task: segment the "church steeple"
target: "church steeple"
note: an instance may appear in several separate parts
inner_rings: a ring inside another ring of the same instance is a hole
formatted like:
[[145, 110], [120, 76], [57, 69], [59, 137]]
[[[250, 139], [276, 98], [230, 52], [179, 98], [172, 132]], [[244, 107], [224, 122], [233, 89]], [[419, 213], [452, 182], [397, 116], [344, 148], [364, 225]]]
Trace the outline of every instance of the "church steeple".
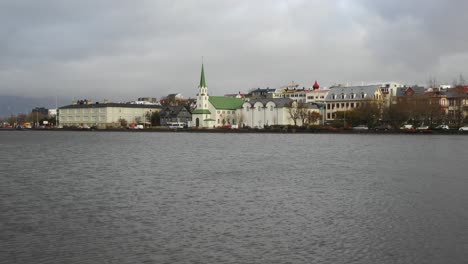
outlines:
[[200, 81], [200, 83], [199, 87], [201, 88], [202, 87], [207, 87], [206, 84], [204, 72], [204, 66], [202, 62], [201, 76]]

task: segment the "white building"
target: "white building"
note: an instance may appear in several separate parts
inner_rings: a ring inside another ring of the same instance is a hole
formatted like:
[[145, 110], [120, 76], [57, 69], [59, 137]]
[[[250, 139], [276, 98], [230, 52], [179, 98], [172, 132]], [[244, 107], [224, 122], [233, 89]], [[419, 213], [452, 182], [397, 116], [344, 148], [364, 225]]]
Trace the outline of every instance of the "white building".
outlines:
[[380, 85], [371, 85], [367, 86], [361, 86], [339, 87], [331, 87], [326, 99], [326, 120], [334, 120], [336, 117], [336, 112], [340, 112], [349, 111], [359, 107], [366, 103], [370, 101], [377, 101], [381, 102], [384, 100]]
[[307, 89], [303, 88], [299, 89], [297, 85], [289, 85], [285, 87], [287, 88], [277, 89], [273, 94], [273, 98], [288, 98], [295, 101], [299, 102], [308, 103], [324, 103], [326, 97], [328, 93], [328, 90], [319, 89], [320, 87], [316, 80], [314, 85]]
[[[292, 117], [290, 111], [294, 111], [294, 108], [298, 106], [298, 102], [287, 98], [266, 98], [264, 99], [253, 99], [244, 103], [241, 109], [237, 110], [239, 118], [241, 121], [240, 125], [255, 128], [264, 128], [265, 126], [280, 125], [294, 125], [295, 123]], [[319, 110], [316, 105], [308, 104], [306, 112], [312, 112], [314, 111], [319, 113]], [[296, 124], [299, 126], [303, 125], [301, 120], [297, 117]]]
[[240, 98], [221, 96], [210, 96], [208, 93], [208, 86], [207, 88], [204, 72], [204, 67], [202, 63], [200, 83], [198, 89], [196, 109], [192, 113], [192, 127], [201, 128], [212, 128], [238, 124], [239, 119], [236, 115], [236, 110], [242, 107], [244, 100]]
[[113, 127], [120, 127], [122, 122], [124, 121], [128, 124], [134, 123], [135, 124], [146, 124], [150, 122], [147, 119], [147, 115], [161, 110], [161, 106], [155, 105], [145, 105], [125, 103], [77, 103], [70, 105], [61, 107], [58, 109], [59, 113], [59, 124], [62, 126], [96, 126], [100, 128]]

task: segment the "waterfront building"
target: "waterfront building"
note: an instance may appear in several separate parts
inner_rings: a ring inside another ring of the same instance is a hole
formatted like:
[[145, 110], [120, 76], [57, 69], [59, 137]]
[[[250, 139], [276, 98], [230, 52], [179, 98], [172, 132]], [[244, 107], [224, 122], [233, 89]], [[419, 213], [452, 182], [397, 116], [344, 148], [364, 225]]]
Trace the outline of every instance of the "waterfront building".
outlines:
[[244, 100], [240, 98], [236, 98], [223, 96], [211, 96], [209, 95], [204, 72], [204, 65], [202, 64], [200, 83], [198, 88], [196, 108], [192, 113], [192, 127], [201, 128], [211, 128], [220, 127], [228, 125], [233, 125], [237, 124], [238, 119], [236, 116], [236, 110], [242, 107]]
[[267, 87], [268, 88], [261, 88], [251, 89], [248, 94], [247, 97], [254, 99], [259, 98], [273, 98], [273, 95], [276, 91], [276, 89]]
[[305, 103], [324, 103], [326, 97], [328, 93], [328, 90], [320, 89], [320, 86], [316, 80], [314, 85], [308, 89], [304, 88], [299, 88], [298, 89], [299, 85], [293, 83], [290, 85], [284, 86], [286, 88], [278, 89], [273, 93], [272, 98], [288, 98], [295, 101]]
[[59, 113], [59, 124], [62, 126], [95, 126], [100, 128], [113, 127], [119, 127], [125, 124], [149, 124], [148, 115], [150, 115], [154, 112], [159, 112], [162, 106], [149, 104], [113, 103], [106, 102], [104, 103], [94, 102], [87, 100], [82, 100], [66, 106], [61, 107], [58, 109]]
[[49, 114], [49, 110], [47, 108], [41, 107], [37, 107], [33, 109], [32, 110], [32, 114], [37, 114], [41, 115], [46, 116]]
[[169, 106], [163, 107], [161, 111], [160, 112], [160, 123], [162, 126], [166, 126], [168, 122], [169, 123], [177, 122], [184, 123], [184, 125], [188, 125], [191, 121], [192, 120], [192, 116], [189, 110], [186, 106], [180, 105], [178, 106]]
[[381, 89], [381, 85], [370, 85], [366, 86], [360, 86], [338, 87], [331, 87], [329, 91], [325, 100], [326, 106], [326, 120], [335, 120], [337, 112], [344, 112], [349, 111], [362, 106], [366, 103], [375, 102], [380, 104], [384, 101], [383, 94]]
[[304, 125], [300, 116], [299, 112], [303, 111], [305, 117], [308, 113], [315, 112], [319, 113], [318, 105], [301, 103], [288, 98], [257, 98], [259, 99], [254, 99], [244, 102], [241, 109], [237, 110], [237, 116], [241, 127], [264, 128], [265, 126], [286, 125], [296, 125], [300, 126]]
[[435, 102], [439, 104], [441, 108], [446, 115], [446, 119], [447, 123], [456, 125], [460, 125], [463, 123], [468, 122], [468, 86], [458, 86], [454, 88], [449, 88], [445, 90], [433, 91], [429, 91], [424, 93], [432, 99], [431, 102]]

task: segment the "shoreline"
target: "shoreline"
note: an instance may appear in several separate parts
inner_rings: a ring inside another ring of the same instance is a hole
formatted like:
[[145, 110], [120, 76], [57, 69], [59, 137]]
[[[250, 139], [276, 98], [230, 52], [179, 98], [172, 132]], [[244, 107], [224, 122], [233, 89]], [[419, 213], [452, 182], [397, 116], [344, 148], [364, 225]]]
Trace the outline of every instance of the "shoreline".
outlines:
[[188, 128], [180, 129], [155, 128], [139, 129], [122, 129], [118, 128], [104, 129], [40, 129], [28, 128], [20, 129], [0, 128], [0, 131], [16, 131], [20, 132], [25, 131], [31, 131], [38, 132], [36, 131], [59, 132], [116, 132], [139, 133], [211, 133], [234, 134], [339, 134], [351, 134], [374, 135], [468, 135], [468, 132], [453, 130], [446, 131], [442, 130], [429, 130], [425, 131], [409, 130], [401, 130], [379, 131], [372, 130], [364, 131], [359, 131], [348, 129], [327, 130], [325, 129], [302, 129], [298, 128], [294, 129], [225, 129], [221, 128], [209, 129], [192, 129]]

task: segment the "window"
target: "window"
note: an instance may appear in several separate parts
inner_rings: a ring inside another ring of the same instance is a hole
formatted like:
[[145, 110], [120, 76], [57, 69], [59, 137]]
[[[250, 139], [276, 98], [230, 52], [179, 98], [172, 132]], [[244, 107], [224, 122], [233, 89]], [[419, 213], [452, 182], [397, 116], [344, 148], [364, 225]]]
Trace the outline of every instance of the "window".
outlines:
[[220, 119], [217, 119], [217, 123], [220, 124]]
[[345, 94], [343, 92], [341, 95], [341, 99], [345, 99]]
[[270, 111], [273, 111], [273, 107], [274, 108], [272, 104], [270, 107]]
[[249, 106], [246, 106], [246, 111], [249, 112]]
[[332, 94], [332, 98], [335, 99], [336, 99], [336, 95], [334, 94]]
[[354, 103], [352, 103], [350, 104], [351, 108], [354, 108]]

